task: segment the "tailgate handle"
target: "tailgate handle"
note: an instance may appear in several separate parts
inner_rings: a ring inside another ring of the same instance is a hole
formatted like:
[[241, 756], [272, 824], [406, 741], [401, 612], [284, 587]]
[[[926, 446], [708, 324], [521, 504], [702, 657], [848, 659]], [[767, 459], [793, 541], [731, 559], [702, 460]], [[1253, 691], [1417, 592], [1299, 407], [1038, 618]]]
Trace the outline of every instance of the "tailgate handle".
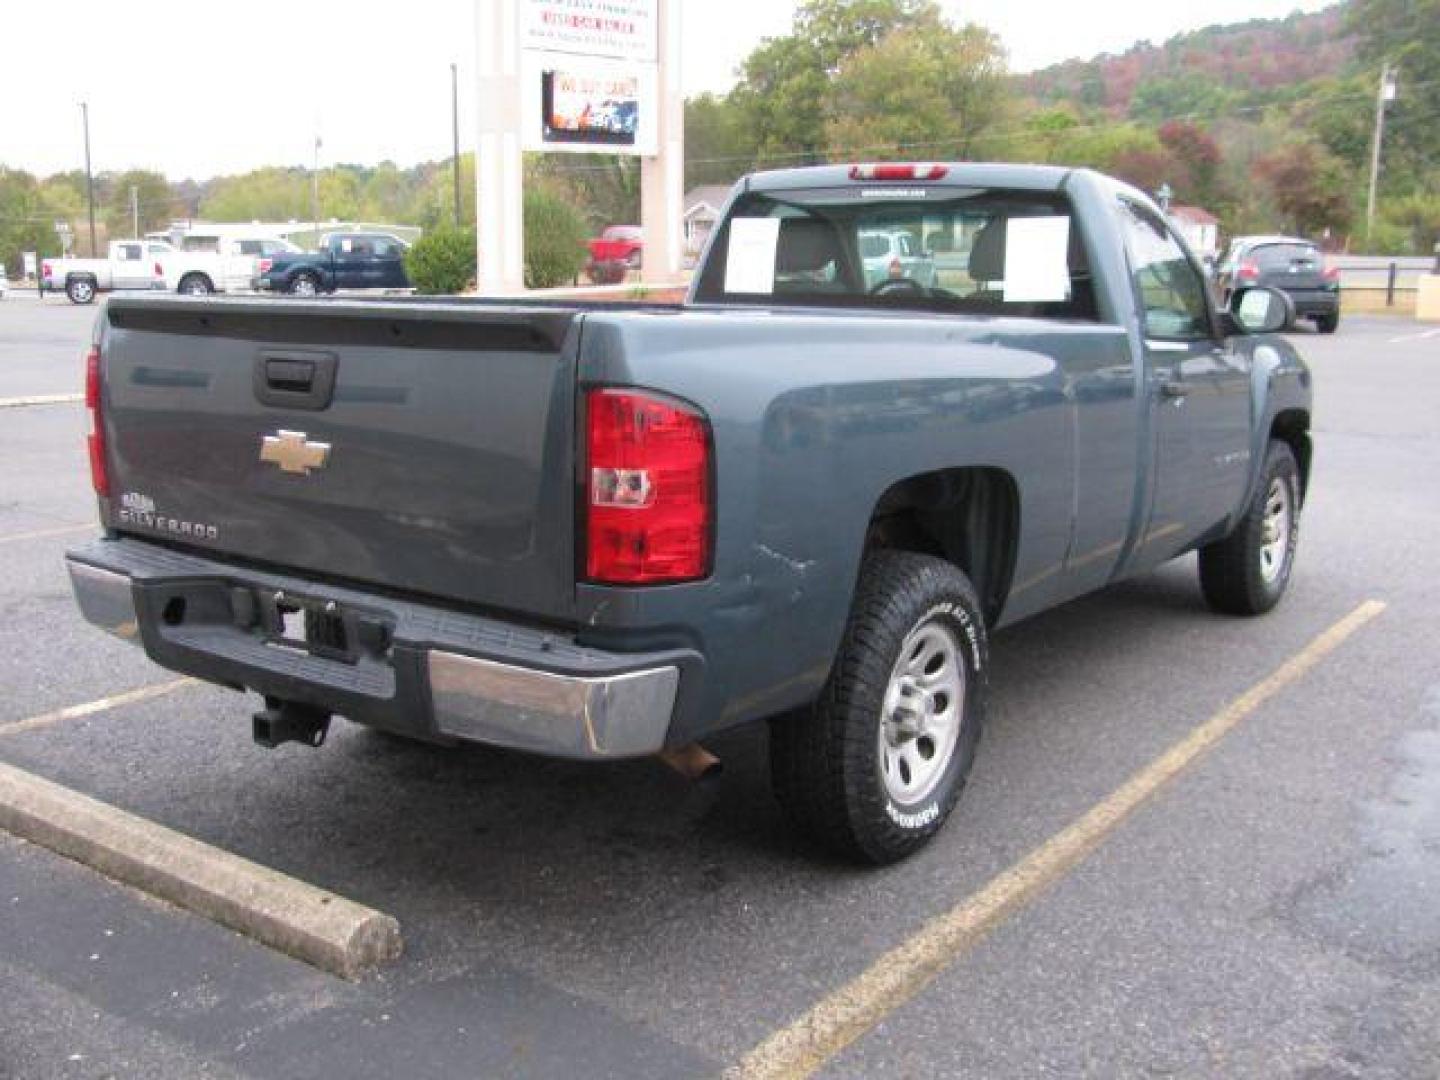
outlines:
[[333, 354], [316, 352], [284, 352], [267, 350], [260, 353], [256, 360], [254, 375], [254, 389], [257, 399], [263, 404], [276, 407], [309, 410], [322, 410], [332, 402], [338, 358]]

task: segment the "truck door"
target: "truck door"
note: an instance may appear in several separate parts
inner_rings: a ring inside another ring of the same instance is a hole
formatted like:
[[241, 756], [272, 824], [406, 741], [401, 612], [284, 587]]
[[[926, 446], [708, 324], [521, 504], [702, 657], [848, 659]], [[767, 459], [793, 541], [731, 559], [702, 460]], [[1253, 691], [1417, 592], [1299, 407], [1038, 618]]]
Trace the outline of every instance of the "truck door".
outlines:
[[409, 283], [403, 266], [403, 246], [392, 238], [378, 235], [374, 239], [375, 265], [375, 285], [386, 288], [405, 288]]
[[1249, 474], [1250, 442], [1250, 360], [1219, 335], [1203, 275], [1161, 218], [1142, 204], [1122, 199], [1120, 213], [1140, 316], [1152, 427], [1151, 511], [1134, 553], [1137, 564], [1151, 567], [1179, 553], [1222, 524], [1239, 507]]
[[112, 288], [117, 289], [149, 289], [153, 276], [153, 261], [146, 258], [144, 243], [139, 241], [133, 242], [117, 242], [111, 246]]

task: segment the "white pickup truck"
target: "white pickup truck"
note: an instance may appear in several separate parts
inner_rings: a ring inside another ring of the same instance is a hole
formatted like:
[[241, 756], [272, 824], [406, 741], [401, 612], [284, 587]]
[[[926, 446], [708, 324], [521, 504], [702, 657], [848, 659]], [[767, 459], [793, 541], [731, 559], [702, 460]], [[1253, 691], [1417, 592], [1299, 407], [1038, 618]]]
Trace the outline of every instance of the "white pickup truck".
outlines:
[[99, 292], [123, 289], [165, 289], [160, 259], [174, 250], [170, 244], [155, 240], [116, 240], [109, 243], [106, 259], [46, 258], [41, 263], [41, 291], [64, 292], [74, 304], [90, 304]]
[[252, 281], [262, 270], [261, 262], [281, 253], [299, 253], [301, 248], [289, 241], [276, 238], [192, 233], [182, 238], [180, 250], [165, 254], [160, 262], [163, 273], [163, 287], [168, 291], [191, 295], [207, 295], [219, 292], [232, 292], [249, 289]]

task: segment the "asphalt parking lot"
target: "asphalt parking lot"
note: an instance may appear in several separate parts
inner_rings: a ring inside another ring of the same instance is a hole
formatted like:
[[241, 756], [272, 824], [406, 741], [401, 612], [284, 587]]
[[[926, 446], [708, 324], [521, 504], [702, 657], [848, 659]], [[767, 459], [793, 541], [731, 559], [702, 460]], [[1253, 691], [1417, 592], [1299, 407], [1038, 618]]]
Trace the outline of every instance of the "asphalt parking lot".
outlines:
[[817, 1065], [824, 1076], [1113, 1076], [1414, 1077], [1440, 1074], [1440, 452], [1440, 329], [1394, 318], [1349, 318], [1336, 335], [1295, 334], [1316, 375], [1316, 464], [1291, 594], [1277, 612], [1256, 621], [1221, 618], [1203, 608], [1192, 558], [1012, 628], [995, 638], [992, 714], [969, 789], [945, 833], [915, 859], [879, 872], [827, 863], [789, 833], [768, 791], [762, 731], [737, 733], [711, 747], [727, 765], [718, 787], [697, 789], [651, 760], [601, 767], [407, 743], [341, 724], [323, 749], [259, 750], [250, 740], [251, 699], [194, 683], [70, 719], [55, 711], [174, 681], [135, 650], [83, 624], [71, 601], [61, 553], [94, 530], [79, 403], [11, 404], [14, 399], [76, 394], [93, 310], [13, 295], [0, 312], [0, 759], [398, 917], [407, 943], [400, 962], [349, 984], [0, 832], [0, 1077], [717, 1076], [854, 979], [883, 968], [931, 920], [958, 909], [1369, 600], [1386, 609], [1240, 717], [1230, 732], [1036, 892], [946, 958], [933, 982], [911, 983]]

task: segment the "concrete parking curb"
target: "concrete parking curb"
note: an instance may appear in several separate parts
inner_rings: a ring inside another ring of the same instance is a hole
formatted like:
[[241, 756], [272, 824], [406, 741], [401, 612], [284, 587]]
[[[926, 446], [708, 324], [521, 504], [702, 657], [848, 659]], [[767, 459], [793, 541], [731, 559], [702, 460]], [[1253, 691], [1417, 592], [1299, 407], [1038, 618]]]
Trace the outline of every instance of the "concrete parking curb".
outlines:
[[306, 962], [347, 979], [356, 979], [368, 970], [400, 956], [402, 945], [399, 924], [393, 917], [299, 881], [6, 764], [0, 762], [0, 828], [80, 862], [108, 876], [215, 921]]

